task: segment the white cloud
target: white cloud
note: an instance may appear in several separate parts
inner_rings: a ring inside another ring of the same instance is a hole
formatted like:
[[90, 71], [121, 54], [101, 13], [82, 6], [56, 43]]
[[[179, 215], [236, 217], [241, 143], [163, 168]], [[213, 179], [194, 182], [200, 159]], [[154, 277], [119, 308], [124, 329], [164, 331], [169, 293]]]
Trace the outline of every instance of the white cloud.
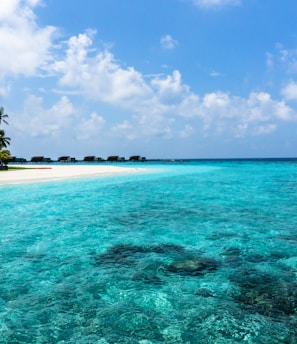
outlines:
[[90, 118], [84, 119], [83, 118], [77, 126], [77, 138], [80, 140], [91, 141], [95, 138], [97, 140], [100, 135], [101, 131], [105, 124], [105, 119], [101, 116], [99, 116], [96, 112], [92, 112], [89, 117]]
[[193, 0], [194, 5], [196, 5], [203, 8], [217, 8], [227, 6], [234, 6], [239, 5], [241, 4], [241, 0]]
[[0, 3], [0, 19], [1, 21], [6, 19], [6, 18], [11, 16], [16, 10], [19, 4], [19, 0], [2, 0]]
[[[14, 88], [14, 77], [24, 76], [21, 86], [26, 77], [37, 76], [44, 77], [41, 90], [40, 84], [32, 83], [42, 97], [32, 95], [27, 98], [20, 113], [12, 122], [10, 127], [19, 142], [26, 142], [28, 134], [33, 137], [32, 142], [56, 143], [57, 147], [67, 141], [76, 146], [79, 140], [90, 147], [97, 147], [94, 143], [106, 143], [106, 147], [125, 140], [139, 140], [139, 142], [148, 142], [155, 137], [165, 139], [185, 139], [194, 134], [203, 137], [222, 135], [239, 138], [260, 135], [268, 135], [278, 130], [283, 121], [297, 123], [297, 112], [287, 102], [297, 100], [297, 82], [289, 81], [282, 90], [280, 99], [272, 97], [268, 92], [251, 92], [245, 96], [239, 96], [219, 90], [198, 95], [183, 80], [181, 72], [177, 70], [170, 72], [173, 66], [163, 65], [165, 74], [156, 74], [144, 75], [133, 67], [121, 62], [112, 52], [110, 46], [101, 51], [94, 46], [95, 31], [89, 30], [71, 37], [65, 41], [53, 45], [53, 39], [57, 29], [50, 26], [40, 27], [34, 13], [35, 6], [42, 6], [46, 2], [42, 0], [0, 0], [0, 41], [2, 54], [0, 54], [0, 96], [7, 96]], [[285, 48], [279, 45], [276, 53], [266, 53], [266, 62], [271, 71], [280, 67], [290, 73], [297, 73], [297, 50]], [[240, 0], [191, 0], [195, 5], [205, 8], [220, 8], [241, 4]], [[164, 49], [174, 49], [180, 43], [169, 34], [161, 37], [160, 43]], [[216, 70], [209, 70], [211, 77], [225, 76]], [[29, 78], [25, 94], [32, 91]], [[58, 55], [53, 56], [53, 48]], [[19, 89], [15, 90], [18, 98]], [[102, 117], [101, 111], [106, 111]]]
[[130, 140], [134, 140], [138, 139], [147, 140], [154, 137], [160, 137], [164, 139], [168, 139], [172, 137], [173, 133], [172, 124], [175, 122], [173, 118], [165, 118], [162, 114], [158, 113], [151, 114], [150, 112], [148, 113], [144, 113], [138, 116], [134, 116], [131, 120], [125, 120], [122, 122], [113, 126], [110, 132], [110, 135]]
[[272, 100], [270, 94], [263, 92], [251, 92], [248, 98], [233, 96], [223, 92], [213, 92], [215, 93], [206, 94], [201, 103], [199, 110], [203, 117], [213, 116], [214, 118], [218, 118], [238, 120], [242, 120], [245, 122], [263, 122], [268, 121], [273, 118], [276, 118], [282, 120], [297, 120], [297, 114], [289, 107], [281, 101], [276, 101]]
[[277, 121], [297, 121], [297, 113], [282, 101], [274, 101], [269, 94], [264, 92], [251, 92], [248, 98], [233, 96], [227, 93], [221, 92], [213, 92], [204, 95], [200, 100], [198, 96], [191, 94], [178, 106], [178, 113], [182, 116], [186, 117], [199, 118], [202, 120], [205, 133], [214, 133], [219, 134], [228, 132], [235, 137], [241, 137], [249, 133], [267, 134], [276, 129], [276, 124], [271, 124]]
[[205, 108], [210, 109], [216, 109], [216, 111], [220, 112], [224, 109], [228, 108], [230, 104], [230, 98], [228, 94], [221, 92], [218, 92], [214, 93], [210, 93], [205, 95], [203, 99], [203, 104]]
[[140, 136], [138, 132], [137, 134], [133, 124], [131, 124], [128, 120], [124, 120], [124, 121], [115, 125], [111, 128], [111, 130], [110, 134], [116, 136], [127, 139], [128, 140], [133, 140]]
[[222, 73], [216, 71], [212, 71], [210, 74], [211, 77], [221, 77], [222, 75]]
[[277, 52], [275, 54], [267, 53], [267, 57], [269, 57], [268, 61], [271, 61], [270, 60], [275, 63], [277, 62], [280, 63], [281, 67], [285, 69], [287, 73], [292, 74], [296, 74], [297, 72], [297, 49], [288, 49], [284, 48], [281, 44], [277, 44], [276, 47]]
[[28, 76], [36, 74], [37, 70], [45, 64], [49, 58], [49, 50], [52, 45], [52, 38], [55, 28], [48, 26], [43, 28], [39, 28], [35, 20], [35, 16], [32, 10], [33, 7], [41, 3], [41, 1], [35, 0], [1, 0], [0, 5], [0, 44], [1, 48], [0, 61], [0, 80], [8, 76], [24, 75]]
[[271, 133], [275, 131], [277, 127], [275, 124], [271, 123], [272, 124], [262, 125], [255, 128], [254, 133], [256, 135], [266, 135]]
[[170, 105], [178, 103], [187, 95], [189, 94], [189, 87], [182, 83], [181, 73], [176, 70], [171, 74], [173, 75], [168, 75], [164, 77], [157, 77], [152, 79], [151, 84], [158, 98], [161, 103]]
[[286, 100], [297, 100], [297, 83], [291, 81], [288, 85], [283, 88], [282, 93], [284, 96]]
[[[141, 114], [141, 116], [135, 118], [135, 122], [137, 123], [139, 133], [144, 137], [150, 138], [153, 137], [161, 137], [165, 139], [171, 138], [173, 134], [173, 126], [175, 123], [175, 118], [172, 116], [166, 116], [167, 110], [166, 106], [165, 108], [160, 107], [156, 111], [151, 113], [146, 111]], [[151, 108], [153, 111], [153, 104]]]
[[73, 117], [75, 113], [74, 107], [70, 101], [66, 96], [61, 97], [59, 101], [47, 109], [44, 108], [43, 99], [44, 98], [31, 95], [25, 101], [23, 114], [19, 115], [17, 120], [14, 124], [14, 128], [22, 135], [28, 135], [29, 132], [33, 137], [38, 136], [54, 137], [58, 135], [65, 134], [72, 127]]
[[43, 0], [26, 0], [29, 5], [33, 7], [38, 6], [36, 5], [41, 5], [43, 4]]
[[[120, 63], [109, 50], [99, 51], [94, 50], [92, 32], [86, 33], [71, 37], [67, 43], [67, 48], [64, 57], [54, 63], [51, 67], [52, 72], [60, 76], [59, 83], [62, 88], [58, 91], [67, 94], [80, 94], [95, 101], [106, 103], [121, 110], [125, 110], [125, 118], [119, 118], [110, 130], [109, 134], [131, 140], [142, 137], [147, 138], [155, 136], [166, 138], [172, 137], [174, 132], [184, 136], [191, 133], [190, 127], [184, 128], [178, 128], [178, 122], [174, 119], [189, 117], [196, 118], [206, 133], [222, 134], [227, 133], [236, 137], [241, 137], [249, 134], [266, 134], [277, 129], [277, 121], [297, 121], [297, 114], [285, 102], [272, 99], [270, 94], [265, 92], [251, 92], [246, 98], [232, 95], [223, 91], [211, 92], [200, 96], [192, 92], [189, 86], [183, 82], [181, 73], [176, 69], [171, 74], [144, 76], [132, 67], [122, 67]], [[109, 130], [105, 129], [106, 135]]]
[[144, 80], [143, 76], [132, 67], [124, 69], [119, 65], [112, 54], [108, 51], [99, 52], [97, 55], [91, 57], [88, 55], [92, 40], [89, 33], [85, 33], [69, 39], [68, 44], [68, 48], [64, 60], [57, 61], [52, 67], [53, 72], [61, 74], [60, 83], [61, 86], [74, 87], [78, 88], [84, 94], [91, 98], [96, 100], [123, 106], [130, 106], [138, 99], [148, 98], [151, 94], [149, 88]]
[[173, 39], [171, 35], [165, 35], [161, 37], [160, 41], [162, 48], [170, 50], [176, 48], [178, 44], [178, 41], [174, 39]]

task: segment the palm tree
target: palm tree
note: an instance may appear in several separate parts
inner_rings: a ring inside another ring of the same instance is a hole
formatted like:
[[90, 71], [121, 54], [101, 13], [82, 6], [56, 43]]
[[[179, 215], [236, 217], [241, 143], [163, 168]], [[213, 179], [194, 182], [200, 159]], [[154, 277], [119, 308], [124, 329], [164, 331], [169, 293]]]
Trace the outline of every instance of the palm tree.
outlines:
[[0, 110], [0, 124], [1, 126], [1, 122], [2, 122], [8, 125], [8, 123], [6, 119], [7, 117], [8, 119], [8, 115], [4, 113], [4, 109], [1, 105]]
[[7, 150], [0, 150], [0, 165], [1, 167], [1, 162], [3, 163], [4, 161], [4, 163], [8, 162], [11, 156], [10, 157], [10, 152]]
[[[7, 154], [10, 155], [10, 152], [6, 150], [3, 150], [3, 148], [7, 148], [8, 145], [10, 145], [11, 138], [5, 136], [5, 131], [1, 129], [0, 130], [0, 165], [1, 169], [8, 169], [7, 166], [1, 159], [7, 157]], [[5, 125], [8, 125], [8, 121], [6, 120], [8, 117], [8, 115], [4, 113], [4, 109], [1, 105], [0, 110], [0, 126], [2, 121]]]
[[10, 144], [11, 139], [10, 138], [5, 136], [5, 131], [1, 129], [0, 130], [0, 151], [3, 148], [7, 148], [8, 144], [9, 146]]

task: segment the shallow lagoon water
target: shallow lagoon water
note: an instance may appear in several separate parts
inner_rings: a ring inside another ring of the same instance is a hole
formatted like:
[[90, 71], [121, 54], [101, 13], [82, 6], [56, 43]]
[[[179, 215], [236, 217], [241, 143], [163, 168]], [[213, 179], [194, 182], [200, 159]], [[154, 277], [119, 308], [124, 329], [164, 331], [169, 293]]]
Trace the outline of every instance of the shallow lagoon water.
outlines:
[[158, 343], [297, 343], [297, 162], [293, 160], [273, 161], [202, 161], [140, 164], [147, 168], [144, 173], [43, 183], [1, 186], [0, 241], [1, 248], [0, 267], [0, 343], [101, 343], [139, 343], [143, 344]]

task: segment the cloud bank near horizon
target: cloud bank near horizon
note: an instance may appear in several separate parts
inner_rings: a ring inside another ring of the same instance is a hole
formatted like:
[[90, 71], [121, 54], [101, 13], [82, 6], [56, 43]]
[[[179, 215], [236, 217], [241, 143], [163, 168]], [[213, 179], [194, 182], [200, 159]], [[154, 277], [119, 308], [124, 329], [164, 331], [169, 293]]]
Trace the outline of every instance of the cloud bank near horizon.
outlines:
[[[46, 79], [50, 81], [45, 90], [40, 89], [38, 94], [30, 87], [26, 89], [21, 109], [14, 113], [12, 127], [16, 137], [24, 138], [29, 133], [34, 137], [54, 138], [58, 143], [66, 132], [71, 132], [72, 140], [99, 144], [102, 140], [151, 141], [154, 137], [165, 139], [178, 138], [183, 141], [192, 136], [207, 137], [232, 137], [236, 139], [273, 134], [284, 123], [297, 123], [297, 113], [294, 107], [297, 96], [297, 84], [293, 78], [296, 71], [296, 53], [283, 49], [279, 49], [279, 57], [270, 53], [267, 65], [272, 66], [272, 61], [277, 59], [291, 71], [292, 76], [279, 91], [279, 97], [275, 98], [265, 90], [250, 90], [246, 96], [232, 94], [227, 90], [218, 89], [202, 94], [195, 93], [189, 85], [183, 82], [182, 72], [177, 69], [163, 75], [157, 74], [149, 77], [132, 66], [128, 66], [115, 55], [110, 47], [100, 48], [96, 45], [97, 32], [90, 29], [67, 38], [59, 37], [59, 28], [52, 26], [40, 26], [34, 11], [37, 6], [46, 5], [42, 0], [3, 0], [0, 5], [0, 43], [4, 54], [0, 54], [0, 93], [4, 104], [6, 98], [12, 95], [15, 82], [20, 79], [40, 80], [44, 86]], [[196, 0], [194, 5], [207, 6], [238, 5], [240, 1]], [[179, 44], [168, 34], [161, 37], [160, 42], [165, 49], [172, 50]], [[102, 104], [113, 111], [97, 112], [97, 104]], [[47, 99], [50, 92], [53, 96], [52, 101]], [[86, 99], [90, 101], [90, 105], [86, 105]]]

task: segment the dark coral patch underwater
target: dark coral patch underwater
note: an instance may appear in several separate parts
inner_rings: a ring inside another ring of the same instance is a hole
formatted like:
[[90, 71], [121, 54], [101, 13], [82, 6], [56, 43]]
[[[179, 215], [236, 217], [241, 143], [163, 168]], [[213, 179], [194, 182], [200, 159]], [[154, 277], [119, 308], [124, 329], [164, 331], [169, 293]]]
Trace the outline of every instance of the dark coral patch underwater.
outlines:
[[182, 275], [199, 275], [216, 270], [220, 266], [220, 262], [211, 258], [200, 256], [198, 252], [193, 252], [185, 250], [183, 247], [171, 244], [159, 244], [146, 247], [131, 245], [116, 245], [111, 247], [105, 252], [95, 256], [96, 266], [109, 267], [118, 266], [136, 269], [133, 279], [136, 280], [142, 280], [145, 282], [159, 283], [160, 279], [157, 275], [160, 271], [168, 275], [168, 273], [174, 273]]
[[296, 313], [297, 305], [297, 285], [293, 275], [287, 274], [276, 276], [271, 275], [255, 269], [248, 270], [240, 270], [230, 277], [230, 280], [239, 287], [240, 293], [235, 296], [235, 301], [239, 303], [242, 308], [253, 313], [258, 313], [266, 316], [279, 318], [278, 317], [294, 315]]

